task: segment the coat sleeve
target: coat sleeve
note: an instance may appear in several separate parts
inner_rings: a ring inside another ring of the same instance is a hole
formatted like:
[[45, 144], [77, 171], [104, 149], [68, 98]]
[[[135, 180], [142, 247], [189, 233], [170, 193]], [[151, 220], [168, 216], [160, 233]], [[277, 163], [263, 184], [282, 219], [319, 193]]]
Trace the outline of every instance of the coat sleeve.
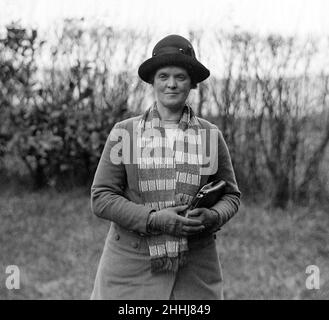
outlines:
[[222, 198], [212, 207], [210, 209], [215, 211], [218, 215], [218, 219], [217, 224], [212, 229], [213, 232], [217, 231], [222, 226], [232, 218], [238, 210], [240, 203], [241, 193], [238, 187], [231, 159], [228, 148], [221, 131], [218, 130], [218, 150], [217, 148], [218, 167], [217, 172], [209, 178], [209, 182], [219, 179], [226, 181], [227, 184], [225, 188], [225, 192]]
[[91, 189], [91, 208], [93, 213], [97, 216], [114, 222], [126, 229], [144, 234], [147, 233], [146, 227], [149, 214], [151, 209], [141, 204], [137, 204], [129, 200], [124, 197], [124, 191], [127, 185], [127, 178], [124, 163], [120, 160], [122, 157], [123, 144], [122, 135], [117, 133], [125, 129], [116, 124], [108, 137], [101, 156], [94, 178]]

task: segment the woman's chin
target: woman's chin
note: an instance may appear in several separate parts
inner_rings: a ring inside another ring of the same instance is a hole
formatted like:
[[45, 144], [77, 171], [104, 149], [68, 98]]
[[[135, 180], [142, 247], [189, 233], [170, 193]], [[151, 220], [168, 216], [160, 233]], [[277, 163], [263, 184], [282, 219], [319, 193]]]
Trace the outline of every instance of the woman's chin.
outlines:
[[183, 108], [185, 104], [185, 101], [176, 101], [172, 100], [171, 102], [170, 100], [163, 103], [162, 104], [164, 107], [174, 111], [179, 110]]

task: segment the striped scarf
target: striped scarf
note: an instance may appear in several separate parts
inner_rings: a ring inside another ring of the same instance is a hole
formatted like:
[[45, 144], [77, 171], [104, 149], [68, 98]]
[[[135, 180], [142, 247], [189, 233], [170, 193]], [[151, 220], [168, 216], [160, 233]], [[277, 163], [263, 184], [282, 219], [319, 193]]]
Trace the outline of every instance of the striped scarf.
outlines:
[[[157, 211], [165, 208], [189, 204], [200, 187], [200, 164], [202, 164], [202, 152], [200, 126], [192, 110], [189, 106], [185, 106], [180, 120], [178, 124], [178, 133], [172, 149], [170, 145], [160, 118], [156, 104], [154, 104], [151, 108], [146, 111], [139, 124], [139, 129], [137, 139], [137, 150], [139, 190], [145, 205], [149, 206]], [[148, 237], [148, 243], [151, 260], [151, 272], [172, 271], [176, 272], [178, 268], [186, 264], [186, 257], [188, 249], [187, 237], [177, 237], [165, 234], [161, 234]]]

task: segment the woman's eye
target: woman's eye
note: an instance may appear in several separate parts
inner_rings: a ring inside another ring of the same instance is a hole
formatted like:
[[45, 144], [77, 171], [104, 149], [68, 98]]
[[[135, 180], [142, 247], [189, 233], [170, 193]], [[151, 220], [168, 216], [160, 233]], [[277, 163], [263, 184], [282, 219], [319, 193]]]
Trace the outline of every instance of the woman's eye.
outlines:
[[179, 75], [181, 76], [178, 76], [178, 80], [183, 81], [187, 78], [183, 75]]
[[164, 74], [160, 74], [159, 77], [161, 79], [165, 79], [168, 77]]

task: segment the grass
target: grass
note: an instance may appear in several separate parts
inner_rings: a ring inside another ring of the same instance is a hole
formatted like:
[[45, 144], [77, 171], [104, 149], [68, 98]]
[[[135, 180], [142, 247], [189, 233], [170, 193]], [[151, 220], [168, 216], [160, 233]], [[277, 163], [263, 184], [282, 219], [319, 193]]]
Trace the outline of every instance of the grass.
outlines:
[[[45, 191], [34, 193], [23, 191], [17, 194], [10, 192], [2, 192], [0, 196], [0, 299], [88, 299], [91, 293], [95, 274], [109, 226], [109, 222], [99, 219], [91, 214], [88, 194], [80, 189], [72, 192], [64, 193]], [[218, 251], [224, 274], [225, 299], [329, 299], [329, 262], [328, 240], [329, 220], [326, 210], [307, 208], [291, 207], [286, 210], [274, 210], [256, 205], [242, 205], [238, 214], [219, 232], [217, 237]], [[17, 265], [20, 269], [20, 290], [7, 290], [5, 284], [7, 275], [5, 271], [7, 265]], [[306, 290], [305, 282], [308, 275], [305, 273], [307, 265], [317, 265], [320, 269], [320, 290]]]
[[[329, 267], [328, 234], [329, 220], [326, 212], [322, 210], [314, 210], [307, 208], [290, 207], [286, 210], [274, 210], [263, 208], [259, 206], [243, 206], [239, 212], [223, 230], [218, 240], [218, 251], [223, 266], [226, 291], [225, 299], [329, 299]], [[307, 276], [306, 269], [308, 265], [317, 265], [320, 269], [320, 290], [308, 290], [305, 285]]]

